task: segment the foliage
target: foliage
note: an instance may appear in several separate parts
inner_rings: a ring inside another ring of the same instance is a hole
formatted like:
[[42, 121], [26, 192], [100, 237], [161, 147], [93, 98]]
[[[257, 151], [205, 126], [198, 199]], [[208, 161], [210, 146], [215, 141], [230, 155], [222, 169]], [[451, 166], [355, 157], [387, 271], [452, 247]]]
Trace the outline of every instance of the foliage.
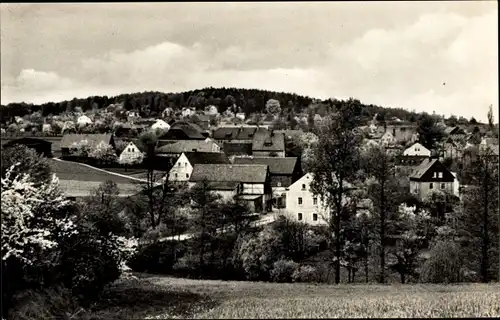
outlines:
[[295, 282], [318, 282], [318, 277], [317, 273], [318, 273], [317, 269], [312, 266], [306, 265], [301, 265], [293, 272], [292, 277], [292, 281]]
[[[155, 242], [139, 246], [135, 254], [130, 259], [128, 264], [132, 270], [137, 272], [160, 273], [167, 273], [172, 271], [173, 267], [177, 260], [183, 256], [186, 248], [181, 243], [177, 243], [174, 241], [166, 241], [164, 242]], [[179, 264], [177, 267], [180, 268]]]
[[311, 186], [313, 193], [320, 196], [322, 201], [330, 211], [330, 226], [335, 242], [335, 251], [336, 261], [335, 266], [336, 274], [335, 279], [336, 283], [340, 283], [340, 261], [342, 244], [343, 240], [341, 234], [343, 223], [348, 215], [350, 204], [345, 202], [348, 192], [347, 183], [354, 180], [359, 167], [359, 146], [362, 140], [354, 132], [361, 109], [359, 101], [351, 99], [346, 104], [330, 117], [326, 119], [318, 130], [319, 141], [314, 149], [314, 159], [309, 166], [314, 177]]
[[273, 281], [278, 283], [287, 282], [292, 282], [292, 276], [298, 268], [299, 264], [291, 260], [281, 259], [273, 263], [273, 267], [270, 272], [270, 276]]
[[432, 245], [429, 254], [429, 256], [424, 263], [422, 269], [422, 279], [424, 282], [439, 283], [447, 283], [460, 282], [462, 278], [462, 272], [464, 271], [463, 260], [460, 253], [460, 246], [451, 239], [440, 239]]
[[114, 149], [110, 144], [106, 143], [102, 141], [96, 145], [91, 147], [88, 153], [89, 157], [105, 163], [112, 163], [116, 161], [116, 153]]
[[438, 126], [435, 117], [425, 113], [422, 113], [418, 122], [417, 132], [419, 135], [419, 142], [425, 147], [430, 150], [434, 149], [444, 136], [444, 132], [442, 128]]
[[[35, 183], [48, 182], [50, 181], [52, 177], [50, 167], [46, 158], [36, 153], [36, 151], [23, 145], [15, 145], [15, 146], [1, 150], [1, 175], [3, 179], [8, 169], [12, 168], [11, 176], [13, 178], [18, 175], [24, 173], [29, 175]], [[18, 164], [16, 166], [12, 167], [14, 164]]]

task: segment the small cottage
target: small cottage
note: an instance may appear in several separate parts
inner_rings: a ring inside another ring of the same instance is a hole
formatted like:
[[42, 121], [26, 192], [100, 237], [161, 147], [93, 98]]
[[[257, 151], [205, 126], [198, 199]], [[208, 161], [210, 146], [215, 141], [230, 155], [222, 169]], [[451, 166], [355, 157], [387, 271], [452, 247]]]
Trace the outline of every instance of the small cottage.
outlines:
[[410, 177], [410, 192], [416, 196], [420, 200], [424, 199], [427, 195], [427, 194], [433, 190], [439, 190], [458, 196], [455, 192], [456, 188], [456, 179], [452, 172], [447, 168], [437, 159], [425, 159], [414, 171]]
[[413, 145], [403, 151], [403, 155], [406, 156], [425, 156], [430, 157], [431, 155], [431, 151], [419, 143], [414, 143]]
[[82, 127], [83, 126], [89, 125], [93, 123], [91, 119], [88, 116], [84, 115], [80, 115], [82, 116], [78, 117], [77, 122], [78, 126]]

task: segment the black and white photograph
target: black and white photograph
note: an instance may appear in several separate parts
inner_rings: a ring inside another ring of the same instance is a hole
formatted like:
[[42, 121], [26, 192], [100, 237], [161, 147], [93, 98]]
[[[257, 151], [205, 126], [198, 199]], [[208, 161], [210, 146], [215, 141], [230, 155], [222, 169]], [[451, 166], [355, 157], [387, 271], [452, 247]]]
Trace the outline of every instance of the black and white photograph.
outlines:
[[498, 1], [388, 1], [230, 2], [0, 3], [1, 107], [1, 320], [98, 319], [458, 318], [500, 318], [499, 106]]

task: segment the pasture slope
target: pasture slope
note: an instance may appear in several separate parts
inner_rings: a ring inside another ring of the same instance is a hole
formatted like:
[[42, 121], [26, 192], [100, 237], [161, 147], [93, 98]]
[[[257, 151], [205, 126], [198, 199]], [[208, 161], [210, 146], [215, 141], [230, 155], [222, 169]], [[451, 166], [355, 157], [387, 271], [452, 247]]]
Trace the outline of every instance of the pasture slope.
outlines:
[[140, 274], [134, 279], [121, 279], [105, 292], [100, 303], [93, 308], [92, 317], [99, 319], [145, 318], [150, 319], [183, 318], [233, 319], [238, 318], [333, 318], [456, 317], [500, 317], [500, 284], [428, 285], [424, 284], [402, 285], [353, 284], [330, 285], [302, 284], [283, 284], [252, 282], [242, 282], [207, 280], [193, 280]]

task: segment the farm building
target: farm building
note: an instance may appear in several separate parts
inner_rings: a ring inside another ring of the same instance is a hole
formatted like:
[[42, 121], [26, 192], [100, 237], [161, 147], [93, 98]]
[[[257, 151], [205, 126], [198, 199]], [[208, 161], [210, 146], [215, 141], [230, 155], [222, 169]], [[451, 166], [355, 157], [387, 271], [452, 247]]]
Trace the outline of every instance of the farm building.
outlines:
[[24, 145], [29, 148], [34, 149], [37, 153], [49, 158], [52, 157], [52, 143], [48, 141], [41, 139], [35, 138], [26, 137], [4, 142], [6, 140], [2, 140], [3, 147], [6, 148], [11, 147], [17, 145]]
[[99, 143], [103, 142], [111, 145], [114, 149], [115, 145], [113, 135], [109, 134], [65, 134], [62, 139], [60, 143], [62, 153], [62, 157], [66, 157], [71, 156], [71, 152], [75, 149], [75, 145], [83, 141], [87, 141], [89, 147], [97, 146]]

